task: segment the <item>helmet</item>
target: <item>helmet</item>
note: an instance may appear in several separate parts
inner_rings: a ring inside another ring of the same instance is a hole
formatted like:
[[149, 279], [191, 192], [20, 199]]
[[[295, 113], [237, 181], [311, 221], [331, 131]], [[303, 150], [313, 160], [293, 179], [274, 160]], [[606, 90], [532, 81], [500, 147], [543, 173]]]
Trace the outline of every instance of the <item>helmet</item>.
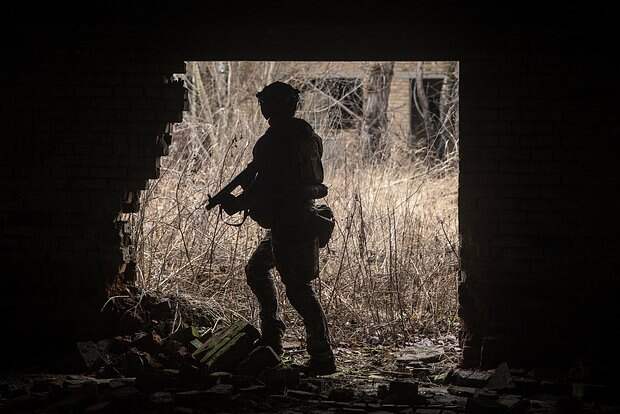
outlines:
[[256, 97], [261, 101], [266, 101], [288, 103], [298, 103], [300, 91], [289, 84], [277, 81], [268, 85], [261, 91], [256, 94]]

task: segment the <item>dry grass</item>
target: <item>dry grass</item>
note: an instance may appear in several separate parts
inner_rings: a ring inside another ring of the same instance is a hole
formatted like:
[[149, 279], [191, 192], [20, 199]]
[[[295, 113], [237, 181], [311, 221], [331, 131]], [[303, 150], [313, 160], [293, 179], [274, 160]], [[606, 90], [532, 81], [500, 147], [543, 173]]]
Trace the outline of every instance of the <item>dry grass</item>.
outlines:
[[[328, 248], [322, 249], [320, 278], [315, 283], [330, 322], [332, 336], [339, 341], [404, 341], [416, 333], [451, 333], [457, 329], [456, 290], [458, 268], [457, 173], [455, 159], [429, 167], [429, 163], [415, 162], [399, 153], [379, 165], [361, 161], [354, 135], [339, 138], [339, 150], [325, 158], [326, 181], [331, 191], [324, 201], [332, 207], [337, 218], [337, 226]], [[248, 69], [238, 62], [237, 72], [231, 64], [227, 78], [227, 103], [207, 103], [195, 93], [192, 100], [202, 99], [200, 107], [175, 129], [173, 153], [164, 159], [161, 178], [151, 181], [143, 195], [141, 212], [133, 218], [134, 237], [137, 243], [139, 282], [144, 289], [191, 295], [208, 306], [221, 318], [242, 317], [257, 323], [257, 303], [245, 283], [244, 266], [264, 231], [249, 219], [242, 227], [227, 226], [224, 221], [238, 221], [239, 217], [229, 218], [203, 208], [208, 193], [213, 194], [249, 161], [252, 145], [266, 127], [252, 98], [254, 93], [271, 79], [289, 80], [266, 62], [251, 62]], [[300, 321], [285, 299], [277, 277], [284, 322], [297, 333], [302, 333]], [[314, 125], [328, 145], [333, 136], [328, 124]], [[215, 83], [203, 82], [203, 96], [214, 96]], [[300, 115], [304, 118], [313, 103], [307, 100]], [[209, 63], [204, 63], [200, 70], [209, 73]], [[195, 77], [189, 86], [198, 89]]]

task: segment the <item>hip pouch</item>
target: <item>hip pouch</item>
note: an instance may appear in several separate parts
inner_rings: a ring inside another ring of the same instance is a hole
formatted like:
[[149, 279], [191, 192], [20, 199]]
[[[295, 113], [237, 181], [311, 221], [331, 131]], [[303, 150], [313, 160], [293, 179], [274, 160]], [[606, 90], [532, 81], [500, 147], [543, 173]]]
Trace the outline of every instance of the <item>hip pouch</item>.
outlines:
[[335, 225], [335, 220], [333, 212], [330, 207], [324, 204], [321, 204], [314, 207], [313, 210], [312, 224], [316, 231], [319, 243], [319, 247], [324, 248], [331, 238]]

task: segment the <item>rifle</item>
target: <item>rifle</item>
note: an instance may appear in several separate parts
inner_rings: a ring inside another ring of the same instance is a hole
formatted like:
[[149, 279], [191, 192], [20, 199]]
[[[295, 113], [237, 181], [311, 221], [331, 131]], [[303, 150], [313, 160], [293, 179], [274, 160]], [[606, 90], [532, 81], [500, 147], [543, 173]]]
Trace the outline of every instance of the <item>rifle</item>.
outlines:
[[236, 187], [240, 186], [245, 186], [250, 183], [250, 182], [256, 173], [256, 171], [248, 166], [236, 176], [225, 186], [216, 194], [212, 197], [208, 194], [208, 204], [206, 205], [206, 209], [209, 210], [221, 204], [224, 200], [225, 196], [231, 193]]
[[[230, 194], [236, 187], [241, 186], [245, 189], [249, 187], [257, 172], [256, 168], [252, 165], [249, 165], [235, 177], [213, 197], [208, 194], [208, 203], [205, 208], [209, 210], [223, 203], [225, 199], [228, 199]], [[328, 188], [323, 184], [311, 184], [302, 186], [298, 191], [291, 191], [288, 196], [297, 199], [313, 199], [322, 198], [326, 196], [328, 192]], [[226, 223], [235, 226], [241, 226], [249, 214], [261, 227], [270, 228], [269, 221], [265, 221], [265, 217], [261, 208], [246, 208], [243, 209], [243, 220], [239, 223]], [[228, 214], [232, 213], [225, 210]]]

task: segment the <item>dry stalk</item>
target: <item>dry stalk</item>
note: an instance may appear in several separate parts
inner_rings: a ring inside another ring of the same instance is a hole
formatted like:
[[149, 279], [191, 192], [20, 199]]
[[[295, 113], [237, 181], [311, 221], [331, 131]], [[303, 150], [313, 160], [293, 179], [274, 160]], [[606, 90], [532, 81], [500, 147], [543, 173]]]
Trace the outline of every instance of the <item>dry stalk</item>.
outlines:
[[[325, 115], [332, 108], [340, 107], [339, 99], [328, 99], [320, 93], [308, 93], [305, 97], [299, 116], [311, 120], [327, 146], [324, 159], [329, 196], [324, 200], [334, 209], [338, 224], [328, 248], [321, 250], [321, 277], [316, 284], [336, 341], [355, 341], [374, 337], [380, 340], [404, 341], [419, 332], [454, 333], [458, 326], [456, 311], [456, 283], [459, 268], [457, 208], [458, 156], [458, 130], [451, 123], [457, 113], [444, 117], [439, 130], [454, 143], [444, 161], [431, 164], [421, 161], [429, 151], [416, 158], [413, 151], [400, 154], [391, 149], [391, 157], [375, 163], [365, 161], [355, 131], [344, 132], [333, 129], [339, 118]], [[204, 211], [205, 200], [249, 162], [250, 149], [267, 125], [260, 115], [253, 93], [270, 81], [278, 79], [301, 83], [309, 76], [291, 62], [222, 62], [204, 62], [192, 67], [191, 85], [197, 89], [191, 96], [197, 108], [175, 129], [171, 156], [164, 158], [161, 178], [151, 182], [143, 194], [141, 212], [131, 220], [137, 247], [139, 283], [146, 289], [187, 295], [211, 308], [215, 321], [240, 317], [256, 323], [258, 314], [255, 299], [245, 283], [244, 266], [264, 232], [249, 220], [240, 229], [224, 225], [216, 210]], [[300, 321], [285, 299], [283, 286], [275, 276], [285, 322], [294, 332], [303, 330]], [[455, 111], [453, 99], [447, 101], [446, 111]], [[329, 78], [328, 66], [322, 75]]]

